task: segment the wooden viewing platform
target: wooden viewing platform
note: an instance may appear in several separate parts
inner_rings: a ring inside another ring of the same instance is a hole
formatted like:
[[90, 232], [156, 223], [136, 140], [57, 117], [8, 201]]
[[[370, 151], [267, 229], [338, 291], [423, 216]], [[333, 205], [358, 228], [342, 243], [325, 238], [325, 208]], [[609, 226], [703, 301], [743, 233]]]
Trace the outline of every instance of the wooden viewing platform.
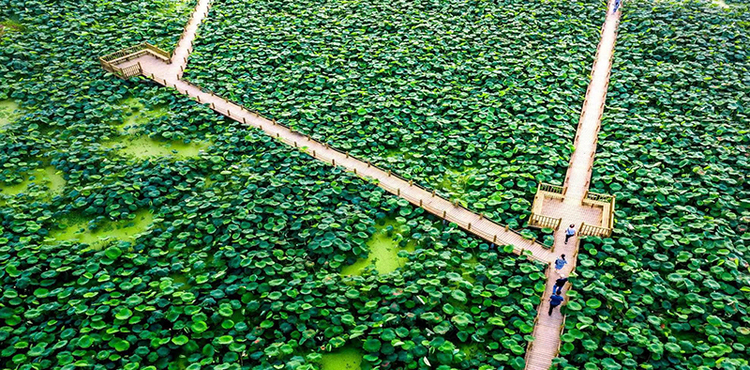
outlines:
[[157, 47], [146, 42], [108, 54], [99, 58], [100, 63], [104, 69], [123, 79], [127, 79], [131, 77], [137, 76], [142, 74], [142, 68], [139, 63], [126, 65], [126, 62], [137, 59], [145, 55], [150, 55], [168, 64], [171, 64], [171, 54]]
[[[558, 229], [562, 222], [563, 216], [558, 210], [560, 207], [556, 205], [560, 203], [565, 203], [567, 187], [543, 183], [539, 183], [532, 207], [532, 211], [527, 224], [528, 227]], [[590, 236], [607, 237], [611, 236], [614, 222], [615, 196], [585, 191], [584, 196], [581, 202], [581, 206], [595, 208], [600, 211], [601, 215], [596, 222], [580, 220], [573, 223], [579, 226], [577, 232], [579, 236]]]

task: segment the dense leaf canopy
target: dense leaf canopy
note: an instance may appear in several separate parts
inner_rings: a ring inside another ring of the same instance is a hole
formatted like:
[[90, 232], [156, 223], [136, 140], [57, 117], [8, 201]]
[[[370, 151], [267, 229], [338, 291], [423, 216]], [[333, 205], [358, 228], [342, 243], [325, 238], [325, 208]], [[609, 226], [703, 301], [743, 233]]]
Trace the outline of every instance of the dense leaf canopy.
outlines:
[[461, 201], [470, 208], [515, 228], [524, 223], [538, 181], [562, 183], [604, 14], [601, 1], [385, 1], [265, 1], [215, 0], [208, 21], [203, 25], [186, 73], [186, 78], [330, 144]]
[[[747, 312], [750, 305], [750, 270], [748, 264], [750, 205], [750, 148], [750, 121], [747, 116], [750, 108], [749, 12], [747, 6], [723, 8], [705, 1], [660, 1], [628, 0], [618, 39], [617, 51], [592, 183], [597, 190], [617, 195], [617, 225], [613, 239], [586, 246], [577, 270], [577, 296], [568, 307], [567, 336], [563, 350], [568, 368], [749, 369], [750, 323]], [[598, 309], [588, 304], [592, 299], [603, 303]]]
[[[362, 367], [401, 368], [436, 364], [472, 370], [481, 366], [523, 368], [523, 358], [544, 283], [541, 267], [472, 238], [373, 185], [287, 147], [256, 130], [236, 124], [179, 95], [138, 80], [125, 82], [103, 73], [95, 57], [145, 40], [168, 49], [176, 40], [193, 4], [168, 2], [69, 2], [1, 1], [2, 14], [22, 26], [0, 39], [0, 100], [13, 100], [22, 110], [0, 133], [0, 182], [0, 362], [2, 368], [34, 369], [91, 367], [95, 369], [316, 369], [322, 354], [347, 346], [359, 349], [363, 355]], [[413, 250], [399, 254], [408, 261], [403, 269], [385, 274], [368, 268], [362, 275], [343, 276], [340, 269], [368, 256], [368, 242], [380, 227], [393, 245]], [[59, 177], [55, 192], [52, 181], [42, 181], [42, 176]], [[149, 147], [168, 148], [144, 153], [136, 150]], [[186, 154], [185, 148], [201, 148]]]

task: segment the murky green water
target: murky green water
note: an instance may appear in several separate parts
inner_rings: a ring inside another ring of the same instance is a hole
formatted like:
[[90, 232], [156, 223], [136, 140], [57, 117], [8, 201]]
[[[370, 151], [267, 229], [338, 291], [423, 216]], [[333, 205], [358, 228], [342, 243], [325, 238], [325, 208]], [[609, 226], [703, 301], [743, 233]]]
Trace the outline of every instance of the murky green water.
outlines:
[[181, 141], [158, 141], [145, 136], [133, 138], [122, 137], [105, 143], [104, 147], [116, 149], [119, 154], [139, 159], [144, 159], [154, 157], [162, 157], [171, 156], [177, 158], [183, 158], [198, 157], [200, 152], [208, 149], [209, 144], [200, 142], [185, 143]]
[[[344, 266], [341, 271], [341, 275], [360, 275], [368, 265], [374, 264], [378, 272], [382, 274], [386, 274], [406, 265], [407, 259], [398, 257], [399, 251], [404, 250], [411, 252], [414, 251], [414, 244], [410, 241], [405, 248], [400, 247], [398, 242], [394, 239], [400, 227], [399, 223], [394, 220], [389, 220], [383, 225], [377, 225], [375, 234], [368, 240], [369, 254], [367, 259], [360, 259], [353, 264], [348, 266]], [[388, 236], [387, 229], [388, 226], [393, 226], [394, 230], [392, 236]]]
[[0, 194], [10, 196], [14, 196], [18, 194], [28, 192], [33, 184], [46, 187], [47, 189], [46, 196], [51, 197], [60, 193], [64, 187], [66, 183], [63, 177], [55, 167], [51, 166], [46, 166], [48, 167], [39, 168], [32, 171], [28, 174], [25, 180], [20, 183], [6, 186], [0, 186]]
[[355, 348], [345, 348], [339, 351], [323, 355], [320, 364], [322, 370], [359, 370], [361, 365], [363, 355], [361, 351]]
[[138, 127], [144, 125], [150, 121], [167, 115], [169, 111], [166, 107], [162, 107], [151, 109], [146, 109], [144, 104], [138, 98], [127, 98], [120, 103], [124, 106], [125, 118], [122, 124], [117, 125], [118, 132], [125, 134], [133, 134], [137, 132]]
[[50, 232], [50, 241], [75, 241], [89, 245], [95, 249], [100, 248], [106, 241], [113, 240], [127, 241], [130, 242], [134, 241], [138, 235], [148, 230], [149, 226], [153, 223], [154, 215], [147, 210], [140, 210], [135, 213], [135, 219], [116, 221], [106, 221], [102, 223], [95, 229], [89, 229], [89, 220], [79, 220], [68, 224], [61, 222], [64, 228]]
[[159, 107], [147, 110], [143, 102], [137, 98], [127, 98], [120, 103], [123, 107], [125, 119], [123, 123], [116, 126], [119, 133], [124, 135], [103, 143], [103, 147], [116, 149], [119, 154], [139, 159], [145, 159], [155, 157], [164, 157], [171, 156], [177, 158], [183, 158], [198, 157], [201, 151], [209, 147], [211, 143], [197, 142], [186, 143], [177, 140], [169, 141], [163, 141], [152, 139], [140, 133], [140, 127], [151, 121], [167, 115], [170, 111], [165, 107]]
[[14, 121], [20, 116], [19, 106], [15, 101], [11, 100], [2, 100], [0, 103], [0, 129], [2, 129], [6, 126], [11, 124]]

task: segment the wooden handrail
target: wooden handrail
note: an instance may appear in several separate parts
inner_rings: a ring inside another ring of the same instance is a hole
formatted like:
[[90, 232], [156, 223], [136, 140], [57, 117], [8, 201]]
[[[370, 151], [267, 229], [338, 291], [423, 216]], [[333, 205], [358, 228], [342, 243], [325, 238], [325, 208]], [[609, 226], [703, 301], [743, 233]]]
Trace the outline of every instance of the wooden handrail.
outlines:
[[155, 46], [148, 43], [143, 43], [142, 45], [148, 50], [153, 52], [154, 53], [163, 57], [168, 60], [171, 59], [171, 54]]
[[533, 211], [530, 215], [528, 224], [531, 226], [536, 225], [543, 227], [550, 228], [557, 230], [561, 224], [562, 218], [555, 218], [533, 213]]
[[585, 199], [591, 200], [594, 201], [606, 202], [610, 202], [613, 197], [615, 196], [606, 194], [590, 192], [591, 191], [586, 191], [585, 195]]
[[578, 232], [580, 236], [588, 236], [609, 237], [612, 233], [612, 229], [594, 225], [588, 224], [582, 222]]
[[140, 65], [139, 64], [135, 64], [127, 67], [121, 68], [119, 68], [120, 73], [122, 78], [128, 78], [142, 74], [142, 69]]
[[552, 193], [561, 194], [561, 195], [565, 194], [567, 187], [563, 186], [554, 185], [540, 182], [538, 185], [538, 190], [539, 190]]
[[147, 42], [144, 42], [100, 57], [100, 61], [106, 62], [114, 65], [121, 62], [133, 59], [146, 53], [149, 53], [169, 64], [171, 61], [171, 54]]

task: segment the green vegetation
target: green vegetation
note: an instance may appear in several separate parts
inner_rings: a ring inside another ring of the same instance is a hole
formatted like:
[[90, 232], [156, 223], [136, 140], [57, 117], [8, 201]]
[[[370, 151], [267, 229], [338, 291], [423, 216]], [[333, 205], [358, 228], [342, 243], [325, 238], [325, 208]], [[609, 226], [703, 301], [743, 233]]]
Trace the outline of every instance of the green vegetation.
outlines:
[[[144, 41], [171, 50], [187, 19], [194, 1], [56, 2], [0, 0], [0, 349], [2, 369], [277, 369], [521, 369], [545, 281], [541, 266], [511, 254], [512, 247], [493, 247], [339, 168], [330, 167], [259, 132], [226, 119], [176, 93], [141, 81], [122, 81], [104, 73], [95, 57]], [[433, 188], [513, 227], [520, 225], [538, 181], [561, 181], [602, 19], [602, 4], [587, 1], [409, 2], [216, 1], [191, 61], [187, 77], [303, 132]], [[618, 195], [615, 238], [587, 240], [581, 251], [569, 303], [559, 365], [564, 369], [748, 369], [750, 278], [747, 259], [750, 215], [748, 102], [748, 6], [735, 2], [631, 0], [623, 23], [591, 190]], [[542, 230], [540, 238], [551, 243], [551, 230]]]
[[[544, 284], [540, 266], [491, 247], [343, 170], [327, 166], [256, 131], [223, 118], [178, 94], [138, 81], [121, 81], [102, 71], [95, 57], [145, 40], [169, 49], [182, 29], [188, 13], [170, 14], [175, 8], [171, 1], [70, 3], [3, 0], [0, 7], [24, 25], [24, 31], [0, 38], [0, 100], [13, 100], [23, 111], [0, 131], [0, 195], [0, 362], [3, 368], [34, 369], [91, 367], [97, 369], [314, 369], [344, 366], [367, 368], [425, 368], [427, 363], [462, 369], [523, 368], [523, 358]], [[375, 266], [344, 274], [358, 264]], [[474, 348], [470, 357], [461, 349]]]
[[[383, 1], [264, 1], [216, 0], [202, 28], [185, 75], [190, 80], [322, 141], [413, 180], [515, 229], [524, 223], [538, 181], [562, 182], [604, 14], [603, 3], [596, 1]], [[449, 173], [466, 174], [446, 179]]]
[[750, 321], [746, 313], [750, 307], [750, 280], [747, 260], [739, 254], [722, 248], [721, 244], [710, 240], [696, 239], [682, 246], [663, 250], [635, 244], [630, 238], [622, 237], [616, 242], [609, 240], [583, 244], [576, 272], [578, 276], [572, 280], [575, 291], [568, 294], [571, 299], [564, 310], [568, 316], [561, 350], [563, 369], [595, 368], [610, 369], [632, 369], [643, 368], [666, 369], [680, 368], [687, 369], [749, 369]]
[[580, 256], [575, 298], [569, 303], [563, 350], [565, 368], [651, 369], [748, 369], [750, 278], [747, 255], [750, 241], [747, 224], [750, 219], [750, 187], [748, 183], [750, 143], [748, 79], [748, 24], [750, 13], [747, 7], [718, 8], [705, 1], [658, 1], [636, 0], [628, 2], [621, 26], [605, 116], [595, 165], [592, 191], [606, 192], [618, 196], [615, 238], [588, 245]]

